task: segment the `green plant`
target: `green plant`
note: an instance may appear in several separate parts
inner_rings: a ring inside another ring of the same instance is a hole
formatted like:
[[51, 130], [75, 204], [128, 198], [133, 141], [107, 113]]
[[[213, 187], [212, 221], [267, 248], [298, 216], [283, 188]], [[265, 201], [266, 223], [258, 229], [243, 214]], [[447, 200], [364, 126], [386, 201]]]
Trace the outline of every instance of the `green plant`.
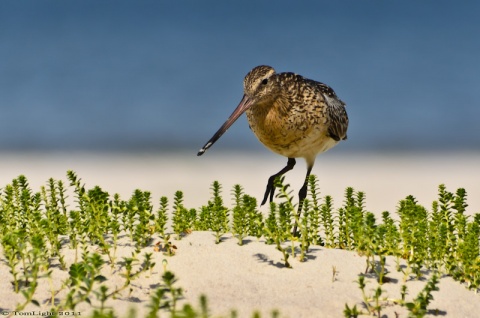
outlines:
[[[282, 242], [290, 240], [290, 255], [295, 258], [295, 248], [296, 236], [299, 232], [302, 235], [307, 235], [305, 222], [300, 222], [295, 207], [292, 202], [293, 199], [292, 192], [288, 190], [290, 186], [289, 184], [284, 184], [284, 177], [276, 177], [274, 184], [279, 191], [276, 197], [284, 200], [278, 205], [277, 223], [278, 233], [278, 239]], [[306, 243], [301, 245], [302, 251], [301, 250], [302, 260], [308, 247]], [[303, 215], [306, 221], [308, 218], [309, 211], [304, 211]], [[305, 236], [302, 241], [309, 240]], [[298, 232], [293, 233], [298, 227]], [[276, 247], [281, 251], [278, 247], [278, 242]]]
[[337, 247], [335, 234], [335, 230], [333, 214], [333, 201], [332, 197], [327, 195], [324, 200], [324, 204], [321, 204], [320, 211], [321, 225], [322, 223], [323, 228], [325, 247], [332, 248]]
[[[363, 302], [366, 308], [370, 314], [374, 314], [381, 318], [381, 310], [385, 305], [382, 298], [380, 298], [383, 292], [380, 286], [373, 290], [373, 295], [368, 296], [365, 290], [366, 284], [364, 275], [359, 275], [357, 282], [360, 289], [362, 293]], [[346, 304], [346, 310], [348, 307]]]
[[356, 305], [355, 305], [351, 308], [347, 305], [349, 304], [345, 304], [345, 308], [343, 312], [344, 313], [344, 317], [349, 318], [356, 318], [361, 315], [362, 315], [366, 314], [362, 311], [360, 311], [358, 310]]
[[157, 211], [157, 215], [155, 219], [155, 231], [161, 235], [163, 237], [165, 236], [166, 226], [168, 219], [167, 211], [168, 203], [168, 198], [164, 196], [163, 195], [160, 199], [160, 206], [158, 210]]
[[312, 245], [324, 245], [319, 232], [320, 228], [320, 224], [322, 219], [321, 207], [319, 201], [319, 195], [320, 193], [318, 185], [318, 178], [314, 175], [310, 175], [308, 180], [309, 184], [308, 186], [310, 194], [310, 200], [306, 200], [307, 205], [311, 201], [311, 206], [305, 206], [305, 202], [303, 209], [308, 212], [308, 218], [304, 215], [304, 219], [309, 221], [306, 223], [308, 234], [308, 236], [310, 239], [309, 243]]
[[174, 196], [173, 215], [172, 219], [173, 225], [173, 230], [176, 235], [177, 233], [177, 239], [181, 239], [182, 236], [191, 232], [194, 226], [196, 218], [196, 213], [195, 209], [188, 209], [184, 207], [183, 202], [183, 192], [177, 191]]
[[434, 291], [439, 291], [438, 286], [437, 286], [439, 282], [437, 274], [433, 274], [431, 278], [428, 281], [426, 285], [423, 289], [412, 302], [407, 302], [403, 305], [408, 309], [409, 313], [409, 317], [414, 317], [418, 318], [423, 317], [427, 314], [427, 308], [433, 298], [432, 293]]
[[50, 178], [48, 182], [48, 191], [45, 187], [41, 187], [41, 197], [44, 205], [45, 213], [40, 222], [41, 226], [50, 245], [51, 256], [58, 256], [62, 266], [65, 267], [62, 254], [60, 256], [61, 240], [60, 235], [64, 235], [67, 233], [68, 223], [68, 218], [65, 203], [65, 190], [62, 182]]
[[[427, 233], [428, 235], [427, 218], [428, 215], [426, 209], [422, 206], [418, 205], [416, 199], [410, 195], [404, 200], [400, 201], [400, 205], [398, 211], [400, 218], [399, 232], [402, 239], [402, 247], [401, 256], [407, 260], [409, 268], [411, 268], [417, 277], [421, 277], [422, 260], [426, 260], [428, 247]], [[437, 250], [441, 247], [437, 243]]]
[[2, 238], [2, 243], [3, 249], [7, 262], [11, 275], [12, 273], [14, 292], [18, 293], [20, 289], [20, 274], [17, 268], [20, 262], [23, 253], [25, 253], [23, 245], [23, 238], [16, 232], [12, 232], [5, 234]]
[[[46, 269], [48, 266], [48, 260], [44, 257], [45, 244], [41, 235], [36, 234], [31, 237], [29, 244], [32, 248], [25, 252], [26, 258], [22, 259], [23, 263], [23, 274], [24, 288], [20, 291], [25, 298], [24, 304], [19, 304], [16, 308], [17, 311], [23, 310], [30, 302], [38, 306], [39, 306], [39, 302], [33, 298], [35, 293], [42, 270]], [[52, 270], [48, 270], [43, 276], [50, 276]]]
[[69, 276], [67, 283], [70, 289], [65, 299], [56, 307], [60, 310], [67, 309], [75, 310], [76, 306], [81, 303], [84, 302], [91, 304], [90, 298], [97, 283], [102, 283], [107, 279], [99, 273], [104, 263], [102, 257], [96, 253], [93, 254], [85, 254], [82, 261], [71, 265], [69, 271]]
[[138, 247], [144, 247], [148, 245], [151, 241], [153, 237], [151, 237], [155, 230], [155, 226], [153, 223], [155, 217], [152, 212], [153, 211], [153, 207], [151, 203], [151, 193], [147, 191], [143, 191], [136, 189], [131, 198], [128, 202], [126, 206], [127, 210], [132, 214], [134, 222], [133, 229], [133, 233], [132, 237]]
[[115, 194], [113, 199], [109, 203], [110, 217], [108, 227], [112, 235], [112, 243], [113, 251], [111, 254], [111, 260], [112, 258], [111, 267], [113, 268], [116, 258], [116, 254], [118, 243], [118, 237], [121, 232], [121, 219], [122, 215], [124, 215], [127, 208], [126, 202], [121, 200], [119, 195]]
[[239, 241], [239, 245], [243, 245], [243, 240], [247, 235], [259, 238], [263, 235], [262, 231], [263, 217], [257, 208], [257, 203], [256, 199], [243, 193], [243, 188], [239, 185], [234, 185], [233, 194], [235, 204], [232, 212], [233, 216], [232, 229], [231, 227], [232, 233], [236, 236]]
[[123, 266], [125, 270], [122, 274], [123, 277], [125, 277], [125, 281], [124, 285], [120, 288], [116, 289], [111, 295], [115, 295], [130, 286], [132, 280], [138, 277], [143, 273], [148, 271], [152, 269], [155, 265], [152, 261], [152, 253], [144, 253], [144, 260], [135, 272], [134, 269], [134, 265], [136, 265], [140, 262], [137, 258], [135, 253], [132, 253], [132, 257], [123, 257]]
[[[276, 202], [270, 202], [270, 212], [269, 216], [266, 221], [265, 228], [264, 227], [265, 236], [268, 238], [266, 242], [269, 244], [276, 244], [276, 249], [282, 253], [284, 265], [288, 268], [292, 267], [288, 260], [290, 256], [286, 248], [282, 246], [285, 240], [286, 234], [280, 223], [281, 216], [277, 217], [280, 213], [278, 212], [280, 211], [275, 203]], [[289, 231], [287, 235], [291, 235]]]
[[234, 186], [233, 193], [235, 205], [232, 211], [233, 216], [232, 233], [237, 237], [239, 245], [243, 245], [243, 240], [247, 234], [248, 228], [248, 224], [247, 212], [242, 204], [243, 188], [238, 184]]
[[208, 208], [210, 216], [209, 228], [215, 233], [216, 241], [217, 244], [221, 242], [221, 236], [229, 231], [229, 222], [228, 215], [229, 217], [228, 209], [223, 204], [223, 200], [221, 196], [221, 186], [218, 181], [214, 181], [211, 188], [212, 192], [212, 199], [208, 203]]
[[173, 273], [167, 270], [162, 276], [162, 280], [164, 285], [165, 285], [164, 290], [167, 297], [166, 302], [165, 300], [165, 305], [169, 310], [172, 314], [172, 316], [176, 316], [177, 304], [178, 300], [182, 298], [183, 294], [183, 289], [179, 287], [175, 287], [174, 285], [177, 281], [177, 279]]

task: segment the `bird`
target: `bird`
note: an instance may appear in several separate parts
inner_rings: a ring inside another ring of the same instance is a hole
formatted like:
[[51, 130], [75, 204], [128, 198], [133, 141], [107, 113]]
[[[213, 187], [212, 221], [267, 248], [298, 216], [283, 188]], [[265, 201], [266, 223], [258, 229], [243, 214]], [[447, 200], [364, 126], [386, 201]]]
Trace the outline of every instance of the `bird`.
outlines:
[[[262, 144], [271, 151], [287, 158], [287, 165], [269, 178], [261, 205], [273, 200], [275, 189], [274, 183], [276, 178], [293, 169], [296, 163], [296, 158], [304, 158], [307, 165], [307, 171], [305, 180], [298, 194], [299, 202], [296, 220], [300, 217], [303, 202], [307, 195], [308, 181], [317, 155], [328, 150], [347, 138], [347, 131], [349, 122], [345, 103], [339, 99], [333, 89], [325, 84], [291, 72], [277, 73], [273, 67], [265, 65], [259, 65], [248, 72], [243, 81], [244, 93], [240, 103], [225, 122], [205, 145], [198, 151], [197, 156], [203, 155], [231, 126], [245, 112], [250, 128]], [[297, 223], [293, 229], [293, 235], [297, 234]]]

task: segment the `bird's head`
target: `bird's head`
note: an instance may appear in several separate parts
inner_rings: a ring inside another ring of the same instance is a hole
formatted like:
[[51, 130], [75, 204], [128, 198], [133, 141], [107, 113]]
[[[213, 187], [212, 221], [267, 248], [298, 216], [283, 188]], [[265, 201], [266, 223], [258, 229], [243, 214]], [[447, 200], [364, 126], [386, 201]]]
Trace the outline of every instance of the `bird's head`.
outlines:
[[272, 75], [276, 73], [273, 67], [262, 65], [254, 68], [245, 76], [244, 83], [244, 93], [248, 99], [252, 100], [252, 104], [260, 102], [266, 98], [266, 97], [271, 96], [275, 87], [274, 83], [271, 79]]

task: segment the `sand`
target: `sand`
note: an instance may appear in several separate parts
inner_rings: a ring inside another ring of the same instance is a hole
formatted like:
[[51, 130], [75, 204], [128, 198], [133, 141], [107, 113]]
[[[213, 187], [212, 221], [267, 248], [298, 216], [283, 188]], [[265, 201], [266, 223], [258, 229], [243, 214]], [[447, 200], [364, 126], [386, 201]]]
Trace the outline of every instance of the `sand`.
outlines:
[[[231, 309], [236, 309], [241, 317], [250, 317], [254, 309], [266, 316], [274, 309], [278, 309], [282, 317], [342, 317], [345, 304], [361, 308], [362, 295], [355, 282], [365, 269], [365, 258], [353, 252], [313, 247], [306, 262], [292, 261], [293, 269], [284, 268], [281, 255], [274, 247], [251, 237], [244, 246], [238, 246], [236, 239], [227, 234], [221, 244], [215, 244], [212, 232], [195, 232], [180, 240], [172, 240], [178, 248], [176, 256], [168, 257], [148, 247], [141, 252], [153, 252], [156, 265], [153, 271], [134, 281], [132, 293], [109, 303], [120, 317], [125, 316], [130, 307], [136, 307], [140, 318], [146, 310], [151, 291], [157, 286], [163, 273], [162, 260], [168, 259], [167, 269], [175, 273], [179, 279], [178, 283], [185, 291], [185, 300], [197, 306], [199, 294], [207, 294], [212, 315], [228, 315]], [[257, 156], [251, 153], [222, 154], [212, 151], [199, 158], [193, 153], [142, 154], [34, 153], [0, 155], [0, 188], [20, 174], [26, 175], [35, 192], [51, 177], [66, 180], [65, 171], [73, 169], [88, 187], [99, 185], [111, 194], [118, 193], [126, 200], [136, 188], [151, 191], [156, 206], [160, 196], [167, 196], [171, 201], [176, 190], [184, 191], [186, 207], [198, 207], [205, 204], [210, 196], [209, 188], [213, 180], [221, 181], [224, 191], [224, 199], [227, 205], [231, 202], [230, 192], [234, 184], [241, 183], [246, 193], [261, 199], [267, 178], [286, 164], [285, 159], [272, 155]], [[428, 209], [437, 197], [438, 184], [444, 183], [450, 192], [459, 187], [466, 188], [468, 195], [468, 214], [480, 213], [480, 153], [402, 154], [336, 154], [332, 152], [318, 157], [313, 173], [319, 176], [321, 195], [332, 194], [336, 207], [342, 203], [345, 187], [350, 186], [367, 194], [366, 208], [379, 216], [383, 210], [394, 212], [399, 200], [411, 193]], [[433, 294], [434, 300], [429, 307], [448, 317], [477, 317], [480, 310], [480, 297], [449, 277], [441, 277], [440, 291]], [[0, 309], [6, 312], [13, 309], [24, 297], [12, 293], [8, 268], [0, 262]], [[395, 270], [395, 259], [387, 258], [390, 282], [382, 286], [384, 296], [394, 300], [400, 298], [400, 287], [403, 283], [403, 275]], [[300, 160], [294, 170], [288, 174], [287, 180], [297, 192], [302, 182], [306, 165]], [[389, 306], [381, 312], [389, 317], [407, 316], [406, 310], [399, 306]], [[426, 281], [409, 280], [408, 284], [410, 300], [424, 287]], [[104, 271], [112, 287], [123, 285], [123, 278], [106, 267]], [[45, 284], [39, 287], [37, 300], [44, 301], [50, 297], [50, 287]], [[132, 250], [124, 237], [116, 257], [129, 256]], [[65, 249], [67, 263], [72, 263], [74, 252]], [[67, 274], [55, 268], [62, 277], [53, 283], [58, 287]], [[373, 279], [368, 279], [367, 293], [377, 286]], [[78, 310], [84, 315], [88, 315], [89, 307], [79, 306]], [[338, 274], [332, 281], [332, 269], [335, 265]], [[26, 311], [40, 309], [30, 304]], [[42, 310], [50, 308], [45, 304]]]

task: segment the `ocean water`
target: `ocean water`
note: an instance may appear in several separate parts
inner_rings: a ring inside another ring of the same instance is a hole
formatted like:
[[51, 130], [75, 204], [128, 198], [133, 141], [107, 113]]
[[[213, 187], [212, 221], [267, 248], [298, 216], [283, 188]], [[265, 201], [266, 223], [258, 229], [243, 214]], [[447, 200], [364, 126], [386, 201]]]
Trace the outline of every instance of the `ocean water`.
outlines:
[[[480, 18], [480, 1], [453, 2], [440, 0], [406, 1], [257, 1], [226, 2], [219, 1], [17, 1], [0, 1], [0, 150], [139, 150], [158, 151], [181, 148], [196, 152], [222, 124], [241, 100], [243, 76], [254, 66], [267, 63], [280, 72], [291, 71], [330, 85], [346, 103], [350, 121], [349, 140], [336, 148], [346, 150], [480, 150]], [[262, 149], [242, 117], [214, 146], [218, 151], [230, 149]]]

